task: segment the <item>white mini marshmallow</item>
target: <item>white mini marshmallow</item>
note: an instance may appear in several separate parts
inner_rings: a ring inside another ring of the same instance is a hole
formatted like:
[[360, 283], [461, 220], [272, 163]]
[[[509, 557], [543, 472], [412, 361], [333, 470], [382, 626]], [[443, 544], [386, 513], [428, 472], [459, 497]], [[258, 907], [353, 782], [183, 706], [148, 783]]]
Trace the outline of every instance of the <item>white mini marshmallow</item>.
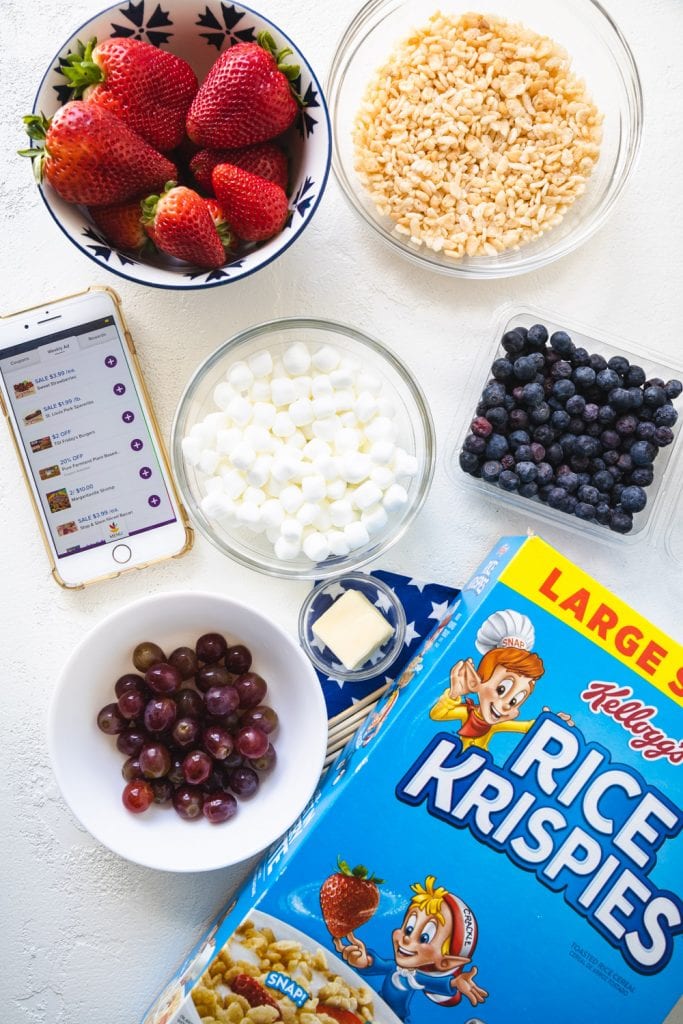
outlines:
[[245, 441], [251, 445], [257, 453], [267, 453], [271, 451], [272, 447], [272, 436], [266, 427], [258, 425], [252, 423], [245, 428], [244, 435]]
[[337, 527], [344, 527], [355, 520], [357, 517], [352, 507], [351, 501], [345, 498], [332, 502], [329, 506], [329, 513], [332, 524]]
[[272, 403], [264, 401], [254, 402], [252, 413], [253, 424], [267, 428], [271, 427], [274, 421], [276, 413], [276, 408]]
[[318, 512], [314, 524], [316, 528], [322, 532], [329, 530], [332, 526], [332, 522], [329, 510], [329, 504], [326, 502], [321, 502], [318, 507]]
[[252, 415], [252, 405], [245, 397], [239, 396], [231, 400], [226, 410], [234, 423], [238, 426], [245, 427], [250, 420]]
[[340, 473], [339, 459], [323, 455], [316, 458], [313, 463], [316, 473], [321, 474], [327, 482], [338, 478]]
[[373, 465], [368, 455], [360, 452], [349, 452], [341, 457], [340, 477], [349, 483], [359, 483], [368, 477], [373, 467]]
[[341, 424], [337, 416], [330, 416], [329, 417], [314, 420], [312, 427], [314, 436], [326, 441], [332, 441], [337, 431], [341, 429]]
[[335, 407], [337, 412], [343, 412], [353, 410], [356, 400], [356, 393], [350, 389], [341, 389], [334, 392], [334, 396]]
[[311, 363], [311, 356], [307, 346], [302, 343], [296, 343], [291, 345], [286, 349], [282, 358], [283, 365], [287, 373], [291, 376], [297, 376], [306, 374], [310, 367]]
[[330, 373], [330, 380], [335, 390], [351, 388], [353, 386], [355, 375], [353, 370], [347, 366], [342, 365]]
[[369, 455], [373, 463], [380, 465], [389, 465], [392, 461], [395, 455], [396, 449], [394, 443], [386, 438], [382, 440], [376, 441], [370, 446]]
[[378, 410], [378, 404], [374, 395], [368, 391], [362, 391], [358, 397], [353, 408], [357, 418], [362, 423], [367, 423], [375, 416]]
[[394, 512], [404, 507], [408, 500], [408, 495], [406, 489], [402, 486], [398, 484], [392, 484], [385, 493], [383, 499], [383, 505], [388, 512]]
[[324, 345], [313, 354], [312, 361], [314, 366], [322, 373], [328, 373], [337, 368], [340, 362], [340, 354], [336, 349], [329, 345]]
[[209, 519], [216, 520], [229, 519], [235, 514], [236, 508], [234, 503], [223, 493], [214, 492], [206, 494], [199, 504], [203, 512]]
[[269, 496], [269, 498], [275, 498], [279, 499], [279, 497], [286, 484], [275, 480], [272, 478], [264, 485], [264, 489]]
[[238, 427], [232, 427], [226, 430], [222, 430], [217, 433], [216, 442], [216, 448], [219, 453], [223, 455], [229, 455], [232, 451], [243, 439], [243, 433]]
[[337, 479], [329, 482], [326, 489], [326, 497], [331, 500], [338, 500], [344, 497], [348, 489], [347, 482], [341, 479]]
[[274, 546], [281, 537], [279, 527], [269, 527], [265, 530], [268, 541]]
[[231, 499], [235, 500], [241, 496], [246, 488], [247, 484], [241, 473], [234, 468], [228, 467], [221, 471], [221, 476], [223, 480], [226, 495]]
[[254, 382], [254, 374], [245, 361], [238, 361], [229, 370], [227, 374], [227, 378], [230, 385], [238, 392], [247, 392]]
[[314, 462], [319, 457], [325, 457], [329, 458], [332, 454], [332, 447], [326, 442], [319, 438], [314, 438], [305, 445], [303, 452], [303, 456]]
[[280, 528], [280, 535], [289, 541], [301, 542], [303, 535], [303, 525], [298, 519], [291, 517], [287, 517], [283, 519]]
[[241, 470], [248, 470], [254, 465], [257, 455], [253, 447], [244, 439], [236, 445], [232, 450], [229, 456], [230, 461], [235, 468]]
[[351, 409], [349, 411], [341, 413], [339, 417], [343, 427], [356, 428], [358, 425], [358, 421], [355, 414]]
[[312, 377], [308, 375], [304, 375], [293, 378], [294, 387], [297, 400], [303, 398], [309, 398], [311, 394]]
[[208, 476], [213, 476], [215, 473], [221, 460], [221, 456], [214, 449], [206, 448], [201, 452], [198, 465], [200, 470]]
[[305, 501], [298, 510], [295, 517], [305, 526], [312, 525], [315, 521], [317, 517], [319, 509], [317, 504], [313, 502]]
[[383, 386], [381, 378], [376, 374], [371, 371], [363, 371], [358, 375], [357, 386], [360, 391], [368, 391], [376, 396], [380, 394]]
[[388, 521], [388, 515], [386, 510], [380, 505], [379, 505], [363, 513], [361, 517], [361, 522], [366, 528], [370, 536], [374, 536], [382, 530], [386, 525]]
[[269, 480], [272, 462], [272, 456], [268, 455], [259, 455], [246, 474], [248, 484], [261, 489]]
[[355, 521], [344, 527], [344, 535], [348, 543], [351, 550], [356, 550], [369, 542], [370, 536], [366, 527], [361, 521]]
[[279, 529], [285, 518], [285, 512], [279, 500], [275, 498], [270, 498], [265, 501], [261, 507], [261, 517], [264, 524], [269, 528], [278, 528], [278, 537], [279, 535]]
[[377, 466], [370, 472], [370, 479], [380, 487], [383, 491], [389, 488], [395, 481], [395, 473], [387, 466]]
[[250, 486], [246, 488], [243, 497], [243, 501], [257, 505], [255, 506], [260, 506], [264, 504], [266, 500], [266, 493], [260, 488]]
[[419, 466], [417, 458], [401, 448], [396, 448], [393, 464], [393, 468], [398, 478], [403, 476], [412, 477], [417, 474]]
[[190, 436], [185, 436], [182, 441], [182, 450], [184, 458], [191, 466], [196, 467], [200, 459], [202, 448], [198, 439]]
[[272, 427], [273, 433], [279, 437], [289, 437], [295, 433], [296, 428], [287, 412], [278, 412], [275, 417]]
[[352, 497], [352, 501], [355, 506], [362, 511], [366, 511], [383, 499], [383, 491], [372, 480], [367, 480], [355, 490]]
[[298, 428], [290, 437], [288, 437], [286, 442], [288, 446], [292, 447], [300, 451], [304, 448], [307, 442], [307, 439], [304, 433]]
[[297, 398], [293, 381], [288, 377], [281, 377], [271, 379], [271, 398], [276, 407], [280, 407], [291, 404]]
[[334, 445], [335, 451], [339, 454], [345, 454], [355, 452], [360, 448], [362, 441], [362, 437], [361, 433], [358, 429], [342, 427], [337, 433], [334, 438]]
[[221, 381], [216, 386], [213, 393], [213, 400], [216, 406], [222, 410], [227, 410], [229, 404], [237, 395], [236, 391], [227, 381]]
[[324, 476], [315, 472], [304, 478], [301, 485], [304, 498], [307, 501], [316, 502], [325, 498], [327, 491], [327, 484]]
[[333, 394], [319, 396], [313, 400], [312, 405], [315, 419], [322, 419], [333, 416], [336, 411], [336, 406], [335, 399]]
[[262, 378], [267, 377], [272, 373], [273, 365], [272, 357], [269, 351], [266, 350], [256, 353], [247, 359], [247, 364], [252, 373], [255, 378]]
[[278, 453], [273, 458], [271, 466], [271, 477], [275, 481], [283, 484], [295, 477], [299, 473], [300, 461], [298, 454], [295, 450], [290, 450], [285, 447]]
[[290, 541], [281, 536], [275, 541], [274, 548], [276, 557], [283, 561], [293, 561], [301, 554], [301, 544], [297, 541]]
[[215, 439], [216, 432], [210, 425], [205, 422], [198, 422], [191, 428], [189, 436], [199, 444], [201, 449], [211, 447]]
[[225, 489], [223, 480], [221, 476], [217, 475], [208, 478], [204, 484], [205, 490], [207, 494], [216, 493], [224, 493]]
[[365, 430], [367, 437], [370, 441], [389, 440], [395, 440], [397, 432], [396, 424], [389, 418], [385, 416], [376, 416], [371, 422], [367, 424]]
[[324, 561], [330, 554], [330, 548], [325, 534], [317, 531], [313, 531], [303, 540], [303, 549], [304, 553], [311, 561], [318, 562]]
[[263, 527], [260, 509], [257, 505], [251, 502], [243, 501], [237, 505], [236, 515], [238, 523], [253, 529], [255, 527]]
[[220, 429], [227, 429], [230, 425], [230, 416], [224, 411], [211, 413], [205, 417], [204, 423], [213, 431], [217, 433]]
[[298, 427], [307, 425], [313, 422], [315, 418], [314, 411], [314, 404], [308, 397], [304, 397], [295, 400], [290, 405], [288, 411], [290, 417], [293, 423]]
[[331, 395], [334, 391], [329, 375], [325, 374], [322, 374], [317, 376], [313, 377], [311, 384], [311, 394], [316, 398], [325, 395]]
[[284, 487], [280, 495], [279, 499], [286, 513], [294, 515], [302, 505], [304, 500], [301, 488], [294, 484]]
[[350, 546], [344, 534], [341, 530], [332, 529], [325, 532], [325, 537], [329, 546], [331, 554], [338, 557], [346, 557], [350, 552]]
[[249, 398], [254, 402], [268, 402], [271, 396], [271, 388], [269, 378], [256, 379], [249, 393]]

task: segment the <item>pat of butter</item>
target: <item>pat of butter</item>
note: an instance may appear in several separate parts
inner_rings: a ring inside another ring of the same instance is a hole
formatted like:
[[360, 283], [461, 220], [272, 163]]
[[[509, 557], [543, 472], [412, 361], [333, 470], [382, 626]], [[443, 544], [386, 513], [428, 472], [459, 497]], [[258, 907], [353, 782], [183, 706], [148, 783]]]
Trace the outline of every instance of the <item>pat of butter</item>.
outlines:
[[395, 630], [384, 617], [360, 591], [348, 590], [324, 613], [315, 621], [312, 627], [313, 634], [326, 645], [348, 670], [353, 670], [362, 665], [394, 634]]

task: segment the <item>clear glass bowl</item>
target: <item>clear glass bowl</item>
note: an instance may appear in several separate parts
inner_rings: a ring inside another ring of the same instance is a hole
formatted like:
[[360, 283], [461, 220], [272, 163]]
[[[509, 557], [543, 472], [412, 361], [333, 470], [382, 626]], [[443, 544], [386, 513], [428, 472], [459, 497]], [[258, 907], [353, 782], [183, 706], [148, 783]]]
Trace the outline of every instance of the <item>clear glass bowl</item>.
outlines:
[[[198, 367], [188, 384], [178, 406], [172, 429], [172, 456], [175, 476], [189, 514], [199, 531], [219, 550], [249, 568], [277, 577], [299, 579], [325, 579], [362, 565], [375, 558], [401, 538], [425, 502], [433, 478], [436, 448], [433, 422], [424, 394], [408, 368], [381, 343], [351, 327], [340, 323], [310, 318], [284, 318], [257, 325], [238, 334], [223, 344]], [[200, 506], [205, 475], [187, 463], [182, 452], [182, 439], [194, 425], [216, 409], [213, 400], [213, 389], [235, 362], [266, 350], [276, 359], [288, 346], [299, 341], [312, 345], [329, 344], [360, 361], [365, 368], [379, 376], [383, 383], [382, 395], [393, 402], [399, 427], [397, 443], [418, 459], [418, 471], [407, 486], [408, 501], [401, 512], [392, 514], [385, 528], [370, 539], [369, 543], [344, 557], [331, 557], [320, 563], [314, 563], [302, 555], [294, 561], [283, 561], [277, 558], [265, 534], [256, 534], [237, 526], [233, 528], [208, 520]]]
[[[569, 253], [588, 239], [605, 222], [633, 171], [641, 141], [643, 118], [642, 89], [633, 55], [617, 25], [596, 0], [494, 0], [478, 6], [467, 0], [370, 0], [354, 16], [339, 43], [329, 76], [327, 91], [333, 129], [333, 168], [344, 194], [356, 213], [392, 248], [422, 266], [457, 277], [488, 278], [512, 276], [535, 270]], [[604, 117], [600, 156], [584, 192], [569, 209], [560, 224], [518, 249], [487, 257], [470, 257], [457, 261], [415, 244], [395, 232], [391, 219], [380, 214], [355, 173], [352, 127], [369, 78], [389, 55], [394, 45], [438, 11], [460, 15], [476, 8], [522, 24], [555, 40], [566, 48], [572, 59], [572, 68], [586, 81], [589, 93]]]

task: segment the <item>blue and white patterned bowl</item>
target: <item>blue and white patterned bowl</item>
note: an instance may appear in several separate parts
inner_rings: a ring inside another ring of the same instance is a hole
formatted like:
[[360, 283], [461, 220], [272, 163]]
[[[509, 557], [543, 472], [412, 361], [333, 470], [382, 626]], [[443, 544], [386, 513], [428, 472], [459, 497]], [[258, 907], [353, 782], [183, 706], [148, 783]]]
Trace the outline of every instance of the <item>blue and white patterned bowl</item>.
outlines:
[[185, 58], [202, 81], [220, 52], [236, 43], [254, 40], [262, 29], [271, 32], [279, 46], [289, 46], [293, 52], [290, 62], [300, 64], [301, 76], [294, 84], [306, 106], [285, 139], [290, 160], [290, 220], [279, 235], [219, 269], [209, 271], [159, 257], [155, 260], [139, 259], [112, 247], [90, 220], [85, 208], [65, 203], [47, 183], [39, 188], [48, 212], [72, 243], [100, 266], [124, 278], [149, 286], [177, 289], [191, 289], [213, 287], [244, 278], [272, 262], [291, 245], [309, 223], [318, 206], [327, 181], [331, 157], [331, 132], [326, 104], [318, 79], [296, 44], [272, 22], [244, 5], [216, 0], [134, 0], [108, 8], [80, 26], [59, 49], [40, 83], [33, 110], [50, 116], [70, 98], [70, 90], [61, 70], [63, 59], [76, 48], [77, 39], [128, 37], [144, 40]]

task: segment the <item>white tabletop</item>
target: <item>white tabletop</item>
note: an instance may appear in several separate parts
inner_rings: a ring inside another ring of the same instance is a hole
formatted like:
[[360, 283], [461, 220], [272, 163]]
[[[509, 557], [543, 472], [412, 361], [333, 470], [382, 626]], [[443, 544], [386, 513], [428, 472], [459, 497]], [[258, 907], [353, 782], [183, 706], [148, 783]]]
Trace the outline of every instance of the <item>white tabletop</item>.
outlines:
[[[604, 0], [633, 48], [644, 86], [646, 121], [640, 166], [607, 226], [582, 249], [542, 272], [508, 281], [470, 283], [427, 273], [392, 254], [353, 216], [332, 179], [311, 227], [279, 261], [243, 282], [208, 291], [177, 293], [148, 289], [105, 275], [68, 243], [48, 217], [31, 183], [30, 168], [12, 153], [22, 145], [21, 116], [31, 109], [35, 87], [60, 41], [104, 4], [91, 0], [9, 2], [3, 5], [3, 48], [1, 62], [3, 152], [0, 273], [3, 313], [104, 282], [119, 290], [166, 437], [183, 384], [200, 360], [236, 331], [275, 315], [319, 315], [351, 322], [381, 338], [409, 364], [430, 400], [442, 451], [429, 502], [406, 538], [381, 561], [384, 567], [455, 584], [462, 582], [500, 534], [524, 532], [531, 522], [492, 501], [473, 504], [468, 492], [447, 479], [442, 460], [454, 409], [474, 401], [466, 382], [480, 345], [489, 343], [495, 311], [509, 299], [535, 304], [678, 357], [683, 333], [683, 207], [680, 198], [683, 137], [681, 133], [683, 6], [679, 0]], [[53, 583], [8, 436], [0, 441], [0, 567], [2, 582], [2, 723], [3, 779], [0, 824], [3, 873], [0, 939], [4, 1024], [133, 1024], [248, 866], [187, 876], [161, 874], [126, 863], [102, 848], [77, 824], [61, 799], [51, 773], [45, 745], [45, 714], [55, 676], [76, 640], [97, 620], [140, 595], [190, 586], [229, 593], [256, 603], [291, 631], [307, 585], [271, 580], [226, 561], [200, 538], [187, 558], [81, 592], [64, 592]], [[555, 530], [543, 535], [667, 631], [680, 637], [681, 569], [661, 547], [624, 547], [623, 553]], [[331, 0], [259, 0], [258, 7], [297, 40], [322, 79], [353, 5]], [[680, 476], [671, 483], [671, 502], [679, 496]]]

